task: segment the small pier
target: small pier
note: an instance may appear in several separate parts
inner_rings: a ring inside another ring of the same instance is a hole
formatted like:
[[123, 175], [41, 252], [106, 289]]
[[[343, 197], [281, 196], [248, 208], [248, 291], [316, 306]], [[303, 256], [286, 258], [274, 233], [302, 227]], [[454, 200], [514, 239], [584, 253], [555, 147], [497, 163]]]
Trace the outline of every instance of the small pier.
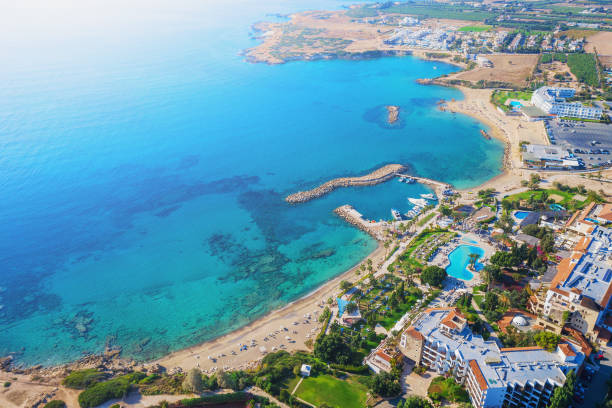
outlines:
[[350, 205], [344, 205], [335, 209], [334, 212], [335, 213], [349, 223], [353, 225], [372, 236], [374, 238], [378, 240], [383, 240], [381, 224], [377, 222], [372, 222], [364, 219], [361, 213], [356, 210]]

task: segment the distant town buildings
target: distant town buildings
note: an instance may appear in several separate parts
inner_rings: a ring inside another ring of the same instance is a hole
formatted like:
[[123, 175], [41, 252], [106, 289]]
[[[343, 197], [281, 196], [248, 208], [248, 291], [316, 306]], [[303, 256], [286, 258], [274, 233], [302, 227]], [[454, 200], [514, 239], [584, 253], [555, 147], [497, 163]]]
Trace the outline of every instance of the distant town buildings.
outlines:
[[480, 336], [472, 333], [465, 318], [457, 308], [432, 308], [426, 310], [416, 322], [402, 333], [400, 343], [401, 352], [417, 364], [426, 366], [441, 375], [451, 375], [457, 382], [465, 384], [473, 406], [477, 408], [494, 407], [538, 407], [547, 406], [555, 388], [563, 385], [570, 370], [578, 371], [585, 357], [578, 345], [565, 342], [559, 344], [555, 352], [550, 352], [538, 347], [500, 348], [495, 341], [486, 341]]
[[532, 104], [547, 113], [552, 115], [556, 115], [560, 117], [572, 117], [586, 119], [599, 119], [603, 112], [601, 108], [597, 107], [588, 107], [579, 102], [567, 102], [566, 99], [574, 96], [576, 90], [569, 88], [542, 87], [534, 91], [531, 100]]

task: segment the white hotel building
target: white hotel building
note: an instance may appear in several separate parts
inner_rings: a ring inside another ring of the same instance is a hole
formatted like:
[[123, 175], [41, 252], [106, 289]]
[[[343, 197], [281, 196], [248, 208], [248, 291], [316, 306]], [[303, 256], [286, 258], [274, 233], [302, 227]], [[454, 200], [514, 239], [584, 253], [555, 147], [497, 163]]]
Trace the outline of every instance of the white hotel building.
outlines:
[[600, 119], [604, 111], [600, 108], [586, 106], [579, 102], [566, 102], [566, 98], [570, 98], [574, 96], [575, 90], [571, 88], [542, 87], [533, 92], [531, 103], [548, 114], [555, 115], [559, 117], [572, 117], [586, 119]]
[[472, 333], [464, 316], [456, 308], [433, 308], [425, 311], [416, 322], [402, 333], [400, 341], [400, 348], [403, 354], [420, 365], [424, 365], [441, 375], [450, 374], [457, 382], [465, 384], [473, 406], [477, 408], [543, 408], [547, 406], [555, 388], [563, 385], [570, 370], [578, 371], [585, 358], [581, 350], [577, 345], [566, 342], [560, 343], [554, 353], [538, 347], [500, 348], [495, 341], [485, 341], [482, 337]]

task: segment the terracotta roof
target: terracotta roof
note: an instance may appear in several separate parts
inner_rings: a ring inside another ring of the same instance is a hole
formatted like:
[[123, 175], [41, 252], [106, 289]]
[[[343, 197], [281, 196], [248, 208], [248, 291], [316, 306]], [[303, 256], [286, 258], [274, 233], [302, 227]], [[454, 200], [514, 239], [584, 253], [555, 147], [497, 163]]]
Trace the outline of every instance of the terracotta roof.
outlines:
[[488, 389], [488, 385], [486, 380], [476, 360], [470, 360], [469, 362], [470, 368], [479, 386], [482, 391]]
[[601, 209], [598, 215], [598, 217], [604, 219], [608, 221], [612, 221], [612, 204], [604, 204]]
[[378, 350], [380, 351], [377, 351], [376, 355], [382, 359], [390, 363], [393, 359], [393, 358], [382, 350]]
[[457, 329], [458, 327], [455, 318], [457, 317], [461, 319], [465, 320], [465, 318], [461, 313], [460, 311], [456, 309], [452, 309], [448, 315], [441, 321], [441, 324], [443, 324], [453, 329]]
[[597, 335], [597, 339], [600, 339], [605, 340], [609, 342], [612, 337], [612, 333], [606, 329], [602, 327], [598, 326], [596, 326], [594, 330], [594, 331], [598, 333]]
[[592, 242], [592, 238], [590, 237], [584, 237], [580, 239], [580, 240], [576, 245], [574, 249], [576, 251], [583, 252], [583, 253], [587, 251], [589, 246]]
[[558, 346], [562, 353], [568, 357], [572, 357], [576, 356], [576, 354], [569, 344], [565, 343], [562, 343], [558, 345]]
[[568, 326], [565, 326], [564, 329], [566, 331], [572, 336], [572, 338], [579, 342], [582, 351], [587, 357], [591, 355], [592, 351], [592, 347], [590, 344], [581, 332]]
[[603, 308], [606, 308], [610, 299], [610, 298], [612, 295], [612, 285], [609, 285], [607, 290], [603, 298], [602, 298], [600, 306]]
[[559, 289], [555, 287], [551, 287], [549, 290], [562, 295], [567, 297], [569, 294], [569, 293], [563, 290]]
[[577, 288], [573, 288], [572, 287], [571, 292], [578, 294], [580, 294], [583, 292], [579, 289]]
[[429, 308], [424, 311], [424, 313], [430, 313], [434, 311], [446, 311], [455, 310], [455, 308], [453, 307], [436, 307], [432, 308]]
[[576, 264], [571, 263], [571, 258], [566, 258], [561, 260], [557, 266], [557, 272], [551, 282], [551, 287], [556, 287], [560, 283], [564, 282], [569, 276]]
[[416, 339], [420, 340], [424, 340], [424, 336], [417, 330], [413, 327], [415, 326], [409, 326], [405, 331], [405, 333]]
[[572, 225], [576, 219], [581, 213], [580, 211], [576, 211], [567, 222], [566, 225], [568, 227]]
[[530, 346], [528, 347], [521, 347], [505, 348], [501, 348], [500, 351], [503, 352], [525, 351], [536, 350], [543, 350], [543, 348], [538, 346]]

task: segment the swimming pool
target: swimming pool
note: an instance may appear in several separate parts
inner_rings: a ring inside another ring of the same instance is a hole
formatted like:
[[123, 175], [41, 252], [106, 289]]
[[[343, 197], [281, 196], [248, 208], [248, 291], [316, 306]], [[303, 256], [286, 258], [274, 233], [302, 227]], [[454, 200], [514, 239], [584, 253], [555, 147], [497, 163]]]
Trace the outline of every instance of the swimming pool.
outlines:
[[343, 314], [345, 309], [349, 302], [340, 298], [337, 298], [338, 310], [338, 317], [341, 317]]
[[564, 211], [565, 209], [564, 207], [558, 204], [554, 203], [555, 204], [550, 204], [550, 206], [551, 210], [556, 211]]
[[522, 107], [523, 106], [521, 102], [515, 101], [511, 101], [509, 105], [514, 109], [518, 109]]
[[[473, 253], [477, 254], [481, 259], [484, 254], [484, 250], [482, 248], [472, 245], [460, 245], [448, 255], [450, 263], [446, 270], [449, 276], [455, 277], [455, 278], [468, 281], [473, 278], [473, 274], [467, 267], [471, 261], [469, 255]], [[479, 271], [485, 266], [477, 261], [474, 268]]]
[[464, 242], [468, 243], [469, 244], [475, 244], [479, 243], [475, 240], [464, 236], [461, 240]]
[[521, 220], [525, 219], [530, 212], [528, 211], [517, 211], [514, 213], [514, 217]]

